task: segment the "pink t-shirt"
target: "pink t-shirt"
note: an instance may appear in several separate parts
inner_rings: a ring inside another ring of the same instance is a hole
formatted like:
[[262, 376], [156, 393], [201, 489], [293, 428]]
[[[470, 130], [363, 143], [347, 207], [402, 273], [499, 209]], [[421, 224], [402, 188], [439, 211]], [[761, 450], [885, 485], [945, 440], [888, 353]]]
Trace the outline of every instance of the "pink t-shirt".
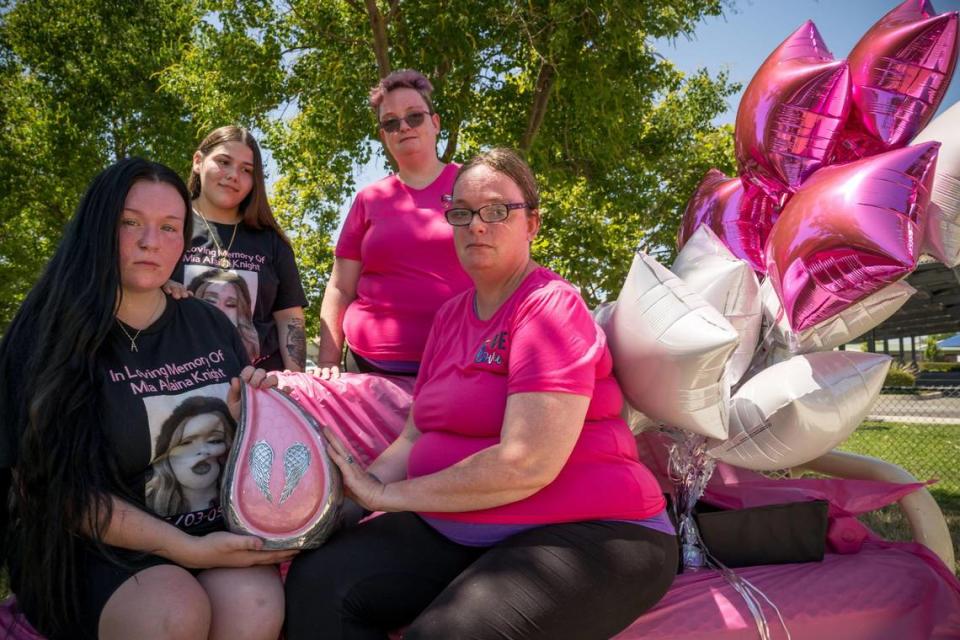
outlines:
[[443, 303], [473, 283], [459, 265], [452, 238], [452, 228], [444, 219], [441, 196], [451, 193], [458, 166], [450, 163], [432, 184], [423, 189], [410, 188], [395, 176], [384, 178], [359, 192], [346, 218], [335, 251], [337, 257], [360, 261], [361, 265], [356, 298], [346, 309], [343, 325], [347, 343], [354, 352], [365, 358], [376, 360], [419, 361], [434, 314]]
[[537, 268], [488, 321], [480, 321], [473, 310], [474, 290], [470, 289], [451, 300], [438, 311], [426, 347], [414, 394], [414, 421], [421, 434], [410, 453], [408, 472], [410, 478], [437, 472], [499, 441], [508, 395], [523, 392], [563, 392], [592, 397], [583, 429], [567, 462], [556, 479], [531, 497], [499, 507], [462, 513], [423, 513], [425, 517], [475, 523], [549, 523], [600, 519], [641, 520], [660, 513], [666, 504], [654, 476], [638, 460], [635, 440], [621, 417], [622, 393], [612, 374], [612, 360], [603, 331], [596, 325], [578, 292], [566, 281], [545, 268]]

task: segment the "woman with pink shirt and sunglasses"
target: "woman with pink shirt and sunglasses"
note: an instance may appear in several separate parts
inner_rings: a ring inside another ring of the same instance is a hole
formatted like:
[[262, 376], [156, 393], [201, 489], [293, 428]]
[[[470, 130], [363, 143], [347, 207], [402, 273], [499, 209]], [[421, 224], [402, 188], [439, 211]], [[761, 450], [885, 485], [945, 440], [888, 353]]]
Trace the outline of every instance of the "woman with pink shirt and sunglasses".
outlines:
[[391, 375], [416, 376], [426, 337], [435, 312], [443, 302], [471, 285], [456, 257], [450, 226], [445, 222], [441, 197], [450, 193], [458, 165], [442, 163], [435, 149], [441, 121], [431, 102], [432, 85], [421, 73], [408, 69], [391, 73], [371, 89], [369, 103], [378, 120], [381, 140], [396, 164], [397, 172], [359, 191], [347, 216], [335, 250], [333, 269], [322, 301], [318, 372], [322, 378], [338, 377], [345, 347], [348, 370]]

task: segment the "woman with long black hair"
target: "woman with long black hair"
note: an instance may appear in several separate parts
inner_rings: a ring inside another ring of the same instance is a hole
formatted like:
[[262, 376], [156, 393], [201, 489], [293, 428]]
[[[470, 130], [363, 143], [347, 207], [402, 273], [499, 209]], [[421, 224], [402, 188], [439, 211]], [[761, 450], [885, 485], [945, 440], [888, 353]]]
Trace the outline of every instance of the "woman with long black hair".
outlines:
[[[167, 167], [136, 158], [119, 161], [98, 175], [87, 190], [54, 255], [0, 342], [0, 474], [4, 480], [3, 511], [6, 518], [8, 486], [12, 509], [3, 553], [21, 609], [40, 632], [51, 638], [276, 638], [282, 623], [282, 590], [275, 565], [291, 553], [261, 551], [260, 539], [225, 532], [216, 505], [190, 513], [156, 513], [146, 502], [146, 485], [152, 477], [162, 425], [176, 407], [193, 396], [220, 397], [236, 415], [241, 380], [258, 388], [276, 383], [263, 370], [251, 368], [241, 338], [229, 320], [212, 306], [190, 298], [175, 301], [161, 292], [192, 236], [189, 195], [181, 179]], [[194, 474], [219, 473], [219, 467], [200, 461], [191, 467]]]

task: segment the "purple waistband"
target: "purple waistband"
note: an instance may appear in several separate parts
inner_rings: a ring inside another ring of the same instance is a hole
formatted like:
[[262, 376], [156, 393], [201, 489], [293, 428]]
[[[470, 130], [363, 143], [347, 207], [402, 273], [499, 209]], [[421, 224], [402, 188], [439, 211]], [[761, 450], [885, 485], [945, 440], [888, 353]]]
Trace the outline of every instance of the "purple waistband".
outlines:
[[[512, 536], [527, 530], [543, 526], [543, 524], [509, 524], [469, 523], [425, 517], [421, 516], [425, 522], [442, 535], [453, 542], [466, 546], [474, 546], [483, 547], [492, 546]], [[646, 527], [668, 535], [676, 535], [676, 531], [665, 510], [656, 515], [642, 520], [609, 520], [617, 522], [624, 522]]]

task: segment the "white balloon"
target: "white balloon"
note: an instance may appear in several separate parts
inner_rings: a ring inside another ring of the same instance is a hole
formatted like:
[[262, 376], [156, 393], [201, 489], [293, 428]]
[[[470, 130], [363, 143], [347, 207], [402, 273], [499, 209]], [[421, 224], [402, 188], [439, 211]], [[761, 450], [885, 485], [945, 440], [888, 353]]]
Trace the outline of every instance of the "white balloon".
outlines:
[[940, 141], [941, 145], [937, 160], [924, 240], [921, 248], [923, 252], [931, 255], [951, 268], [960, 265], [960, 101], [935, 118], [915, 138], [911, 144], [917, 144], [930, 141]]
[[628, 402], [652, 420], [699, 434], [723, 439], [727, 432], [727, 406], [729, 399], [729, 386], [724, 377], [724, 367], [738, 340], [736, 331], [723, 316], [675, 275], [646, 254], [637, 252], [611, 317], [603, 324], [613, 356], [615, 373]]
[[688, 240], [679, 253], [671, 270], [724, 316], [739, 334], [739, 344], [727, 363], [725, 375], [731, 387], [742, 377], [750, 365], [760, 334], [762, 314], [759, 292], [760, 286], [755, 272], [746, 261], [736, 258], [708, 226], [702, 224]]
[[[951, 268], [960, 266], [960, 208], [955, 209], [952, 213], [945, 210], [935, 202], [931, 202], [927, 210], [927, 221], [922, 251], [930, 255]], [[954, 179], [954, 189], [960, 192], [960, 180]]]
[[759, 471], [789, 468], [805, 463], [826, 453], [844, 441], [860, 424], [880, 393], [891, 359], [888, 355], [845, 351], [831, 351], [800, 355], [765, 369], [749, 380], [736, 392], [731, 403], [728, 440], [711, 443], [709, 454], [731, 465]]
[[796, 354], [830, 350], [853, 340], [885, 321], [904, 305], [916, 290], [904, 281], [899, 281], [887, 286], [841, 312], [806, 330], [795, 332], [790, 328], [777, 295], [770, 281], [766, 280], [761, 286], [760, 293], [767, 330], [765, 337], [765, 342], [774, 362], [778, 362]]
[[613, 302], [606, 302], [599, 305], [590, 312], [596, 323], [602, 326], [608, 322], [613, 312], [616, 302], [612, 301]]
[[[640, 412], [630, 406], [629, 402], [624, 401], [621, 412], [621, 416], [634, 434], [638, 434], [647, 429], [656, 426], [656, 423]], [[616, 305], [616, 301], [602, 303], [591, 312], [594, 319], [601, 327], [608, 325], [611, 320]]]
[[[625, 400], [620, 414], [630, 429], [632, 433], [638, 434], [648, 429], [656, 427], [657, 423], [634, 408]], [[602, 303], [591, 312], [595, 321], [602, 327], [609, 323], [617, 303], [614, 301]]]
[[631, 431], [635, 435], [658, 426], [656, 422], [652, 420], [647, 416], [633, 408], [625, 401], [621, 412], [621, 416], [624, 420]]

